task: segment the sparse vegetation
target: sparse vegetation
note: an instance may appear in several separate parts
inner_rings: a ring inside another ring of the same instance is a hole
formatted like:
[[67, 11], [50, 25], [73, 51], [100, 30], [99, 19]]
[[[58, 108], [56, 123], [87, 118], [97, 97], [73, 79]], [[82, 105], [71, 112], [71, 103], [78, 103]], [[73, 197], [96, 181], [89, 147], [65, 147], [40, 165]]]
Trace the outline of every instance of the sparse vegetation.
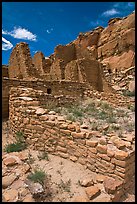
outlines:
[[135, 106], [133, 105], [128, 105], [128, 109], [132, 111], [133, 112], [135, 112]]
[[60, 186], [58, 187], [67, 192], [70, 192], [71, 182], [70, 178], [69, 180], [65, 182], [61, 179], [61, 183], [57, 186]]
[[128, 90], [124, 90], [123, 93], [124, 96], [128, 96], [131, 97], [135, 96], [135, 91], [131, 92]]
[[7, 153], [14, 152], [18, 152], [23, 150], [26, 149], [27, 146], [25, 142], [24, 135], [22, 132], [18, 131], [15, 136], [16, 142], [15, 143], [11, 143], [7, 145], [6, 144], [5, 150]]
[[42, 159], [49, 161], [48, 153], [45, 151], [42, 152], [42, 153], [38, 155], [39, 160], [44, 160]]
[[44, 185], [44, 181], [46, 177], [46, 173], [44, 171], [35, 169], [33, 174], [32, 172], [30, 175], [29, 174], [27, 178], [34, 182], [34, 183], [38, 182], [42, 185]]

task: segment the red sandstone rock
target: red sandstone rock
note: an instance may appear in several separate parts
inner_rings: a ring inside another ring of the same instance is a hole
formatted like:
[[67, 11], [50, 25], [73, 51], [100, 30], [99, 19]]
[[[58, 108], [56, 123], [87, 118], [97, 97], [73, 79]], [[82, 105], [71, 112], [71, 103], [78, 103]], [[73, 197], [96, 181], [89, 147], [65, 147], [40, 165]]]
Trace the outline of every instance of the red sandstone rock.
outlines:
[[75, 138], [82, 138], [82, 139], [86, 137], [86, 133], [81, 133], [83, 132], [79, 133], [73, 132], [70, 134]]
[[5, 192], [4, 192], [3, 196], [4, 196], [6, 201], [9, 202], [16, 202], [18, 199], [18, 191], [14, 189], [11, 189], [9, 190]]
[[115, 154], [115, 158], [119, 160], [123, 160], [127, 159], [129, 155], [128, 152], [126, 152], [119, 150], [120, 151], [116, 151]]
[[16, 159], [12, 157], [8, 157], [3, 160], [3, 161], [6, 166], [12, 166], [18, 163]]
[[89, 178], [83, 178], [85, 179], [81, 179], [80, 182], [81, 186], [88, 187], [93, 185], [94, 184], [93, 179]]
[[107, 153], [107, 146], [105, 145], [98, 145], [97, 147], [97, 151], [101, 153]]
[[131, 92], [135, 92], [135, 81], [131, 81], [129, 84], [129, 91]]
[[90, 200], [96, 197], [101, 193], [100, 189], [96, 186], [90, 186], [92, 187], [87, 187], [85, 190], [87, 195]]
[[86, 140], [86, 145], [90, 146], [91, 147], [96, 147], [98, 143], [98, 141], [92, 140], [94, 141], [90, 140]]
[[104, 185], [105, 191], [109, 194], [114, 194], [116, 191], [118, 187], [122, 186], [123, 182], [122, 184], [122, 181], [116, 180], [113, 178], [112, 178], [108, 177], [110, 178], [105, 178], [103, 183]]

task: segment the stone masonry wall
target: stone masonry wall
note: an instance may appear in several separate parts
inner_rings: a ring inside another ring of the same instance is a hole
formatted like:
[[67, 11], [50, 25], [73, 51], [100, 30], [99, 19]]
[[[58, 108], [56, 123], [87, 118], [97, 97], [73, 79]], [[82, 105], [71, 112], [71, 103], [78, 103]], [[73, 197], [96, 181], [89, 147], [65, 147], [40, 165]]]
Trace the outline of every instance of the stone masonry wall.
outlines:
[[32, 58], [31, 57], [29, 48], [27, 43], [22, 43], [24, 42], [17, 44], [15, 48], [12, 51], [9, 62], [9, 78], [14, 78], [23, 79], [23, 78], [27, 79], [36, 78], [40, 78], [39, 72], [32, 62]]
[[8, 80], [4, 80], [2, 77], [2, 119], [7, 118], [8, 118], [9, 114], [9, 85]]
[[[135, 171], [135, 150], [133, 145], [130, 149], [125, 147], [126, 142], [122, 139], [117, 142], [117, 146], [109, 137], [105, 138], [97, 131], [89, 131], [88, 128], [84, 129], [78, 123], [67, 120], [65, 116], [61, 116], [57, 114], [53, 111], [49, 111], [42, 106], [41, 105], [40, 101], [43, 96], [41, 92], [31, 88], [22, 88], [19, 86], [17, 87], [11, 87], [10, 92], [10, 113], [11, 129], [15, 132], [20, 131], [24, 132], [25, 137], [27, 143], [37, 150], [46, 151], [64, 158], [72, 160], [74, 162], [78, 162], [84, 166], [92, 171], [118, 179], [123, 182], [123, 189], [128, 187], [130, 179], [134, 175]], [[44, 103], [46, 104], [47, 100], [44, 99]]]

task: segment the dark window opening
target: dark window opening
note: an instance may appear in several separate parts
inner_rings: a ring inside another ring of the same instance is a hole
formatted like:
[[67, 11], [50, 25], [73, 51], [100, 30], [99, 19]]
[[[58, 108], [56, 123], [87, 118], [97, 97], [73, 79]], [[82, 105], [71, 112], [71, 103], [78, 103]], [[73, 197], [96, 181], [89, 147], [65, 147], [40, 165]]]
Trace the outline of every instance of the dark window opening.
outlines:
[[47, 88], [47, 94], [51, 94], [51, 88]]

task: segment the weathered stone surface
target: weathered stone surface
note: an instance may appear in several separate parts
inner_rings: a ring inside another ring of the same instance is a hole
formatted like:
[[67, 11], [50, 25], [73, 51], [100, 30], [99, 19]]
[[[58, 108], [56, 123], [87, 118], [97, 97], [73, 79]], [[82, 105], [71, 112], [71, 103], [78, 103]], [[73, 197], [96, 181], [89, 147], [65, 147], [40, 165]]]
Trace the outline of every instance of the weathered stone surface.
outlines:
[[86, 137], [86, 133], [81, 132], [81, 133], [72, 132], [71, 135], [75, 138], [79, 138], [84, 139]]
[[40, 108], [36, 110], [36, 114], [38, 115], [42, 115], [46, 113], [46, 111], [42, 108]]
[[15, 174], [9, 174], [11, 175], [2, 177], [2, 188], [7, 188], [9, 186], [14, 182], [17, 177]]
[[98, 143], [99, 142], [95, 140], [91, 141], [93, 140], [86, 140], [86, 145], [90, 146], [91, 147], [96, 147]]
[[128, 152], [125, 152], [121, 150], [117, 151], [115, 153], [115, 158], [119, 160], [123, 160], [127, 159], [129, 155]]
[[81, 186], [88, 187], [94, 185], [93, 179], [89, 178], [85, 178], [80, 180], [80, 184]]
[[105, 191], [109, 194], [114, 194], [116, 191], [118, 187], [122, 186], [123, 182], [122, 184], [122, 181], [116, 180], [113, 178], [109, 178], [111, 177], [107, 178], [107, 176], [104, 180], [103, 184], [104, 184]]
[[99, 183], [103, 183], [103, 182], [106, 177], [106, 176], [99, 174], [97, 174], [96, 179], [97, 182]]
[[85, 191], [87, 195], [90, 200], [96, 197], [101, 193], [100, 189], [96, 186], [90, 186], [92, 187], [87, 187], [85, 190]]
[[131, 81], [129, 84], [129, 91], [131, 92], [135, 92], [135, 81]]
[[8, 191], [4, 192], [3, 196], [4, 196], [6, 201], [9, 202], [16, 202], [18, 199], [18, 191], [14, 189], [9, 189]]
[[97, 151], [101, 153], [107, 153], [107, 146], [105, 145], [100, 145], [100, 143], [97, 147]]
[[12, 166], [16, 164], [21, 163], [21, 161], [18, 157], [14, 156], [8, 156], [10, 157], [5, 157], [7, 158], [3, 159], [4, 164], [7, 166]]

